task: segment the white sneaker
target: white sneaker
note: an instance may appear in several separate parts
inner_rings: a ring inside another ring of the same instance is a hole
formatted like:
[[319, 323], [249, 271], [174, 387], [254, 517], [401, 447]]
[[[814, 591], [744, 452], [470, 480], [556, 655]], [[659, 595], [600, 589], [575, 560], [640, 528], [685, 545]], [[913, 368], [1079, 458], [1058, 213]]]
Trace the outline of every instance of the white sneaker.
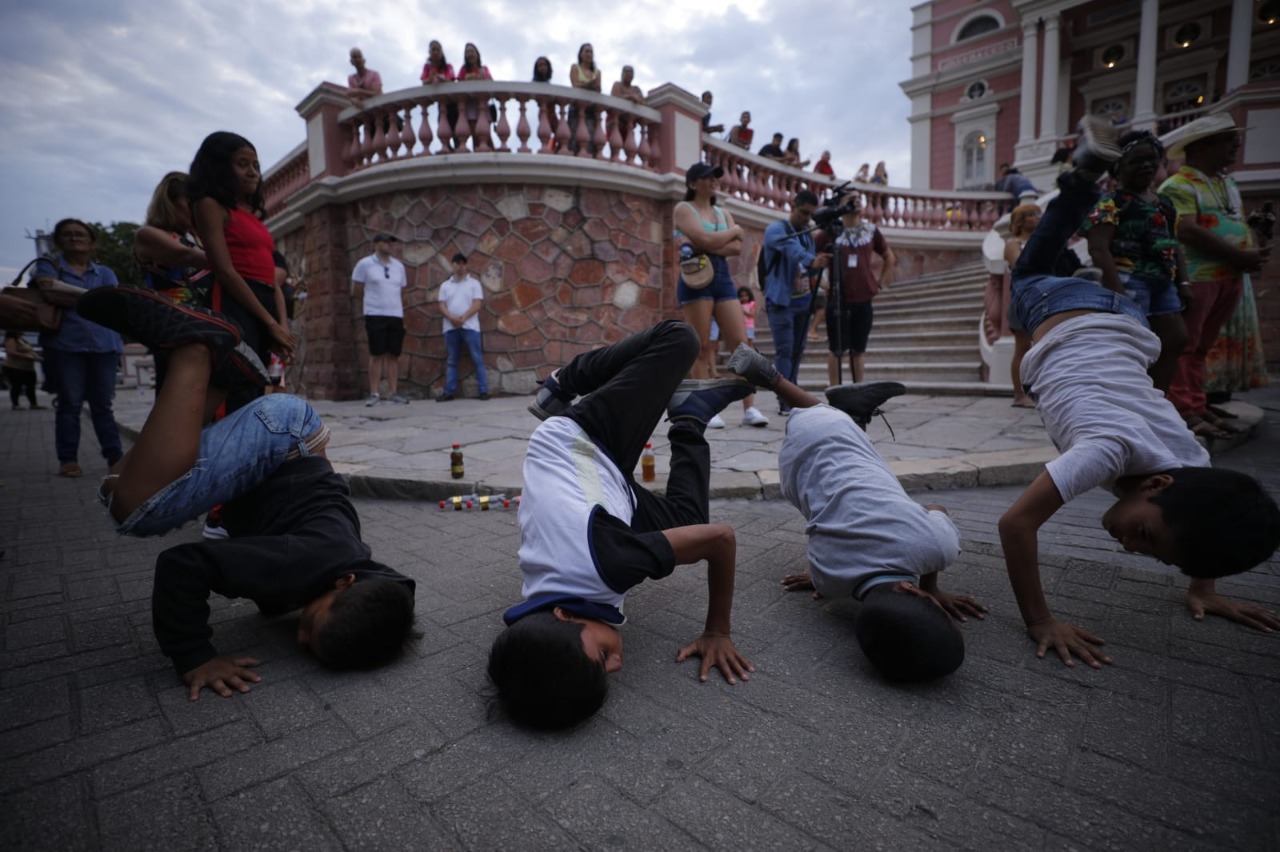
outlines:
[[769, 418], [754, 406], [751, 406], [743, 411], [742, 425], [746, 426], [761, 427], [765, 427], [770, 423]]
[[726, 428], [726, 424], [720, 414], [715, 414], [707, 423], [707, 428], [712, 429], [722, 429]]
[[221, 540], [229, 538], [229, 532], [220, 524], [212, 526], [207, 523], [203, 526], [202, 537], [207, 540]]
[[372, 407], [376, 405], [380, 400], [380, 394], [376, 392], [371, 393], [365, 403], [365, 407]]

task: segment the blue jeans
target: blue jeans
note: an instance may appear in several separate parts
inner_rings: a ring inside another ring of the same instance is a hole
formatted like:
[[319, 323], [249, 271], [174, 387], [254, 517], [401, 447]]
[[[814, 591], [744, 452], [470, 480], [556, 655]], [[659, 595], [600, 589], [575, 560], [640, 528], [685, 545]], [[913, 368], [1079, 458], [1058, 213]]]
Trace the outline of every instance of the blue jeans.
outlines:
[[1100, 194], [1096, 184], [1084, 180], [1072, 172], [1065, 172], [1057, 178], [1060, 192], [1048, 205], [1038, 225], [1026, 243], [1012, 272], [1011, 312], [1028, 335], [1033, 335], [1037, 327], [1052, 315], [1077, 310], [1124, 314], [1134, 318], [1144, 327], [1148, 327], [1144, 311], [1127, 296], [1110, 290], [1095, 282], [1077, 278], [1055, 277], [1052, 273], [1056, 260], [1096, 202]]
[[53, 380], [53, 390], [57, 397], [55, 420], [55, 450], [60, 463], [77, 463], [81, 426], [81, 412], [85, 402], [89, 403], [92, 423], [103, 456], [110, 465], [122, 456], [121, 440], [112, 409], [120, 353], [74, 352], [46, 348], [44, 352], [47, 376]]
[[766, 302], [766, 314], [774, 341], [775, 349], [775, 365], [780, 375], [794, 383], [797, 378], [799, 366], [807, 340], [811, 296], [797, 298], [793, 296], [788, 305], [781, 305], [771, 302]]
[[[272, 394], [258, 398], [202, 430], [197, 461], [189, 471], [154, 495], [117, 526], [117, 532], [138, 537], [160, 535], [202, 515], [213, 507], [242, 496], [261, 484], [284, 463], [286, 455], [295, 449], [303, 456], [308, 455], [303, 441], [322, 427], [321, 419], [306, 401], [286, 394]], [[104, 501], [110, 507], [110, 497]]]
[[475, 367], [479, 394], [488, 394], [487, 373], [482, 352], [480, 332], [464, 328], [446, 330], [445, 335], [447, 354], [447, 367], [444, 394], [456, 394], [458, 383], [458, 364], [462, 346], [465, 344]]

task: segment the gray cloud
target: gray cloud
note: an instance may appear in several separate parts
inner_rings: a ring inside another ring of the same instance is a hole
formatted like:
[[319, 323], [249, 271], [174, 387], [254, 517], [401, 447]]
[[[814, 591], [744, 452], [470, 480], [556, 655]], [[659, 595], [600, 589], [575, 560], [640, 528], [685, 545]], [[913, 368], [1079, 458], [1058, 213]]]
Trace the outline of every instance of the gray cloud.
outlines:
[[487, 0], [466, 4], [374, 0], [361, 4], [324, 0], [284, 4], [222, 0], [117, 0], [46, 0], [38, 5], [7, 2], [0, 42], [0, 121], [7, 130], [0, 176], [8, 198], [0, 217], [0, 267], [22, 266], [32, 249], [22, 234], [68, 216], [100, 221], [141, 220], [154, 183], [169, 169], [185, 169], [203, 137], [216, 129], [234, 130], [254, 141], [265, 167], [303, 140], [304, 126], [293, 108], [318, 82], [345, 80], [348, 47], [359, 44], [390, 90], [415, 86], [430, 39], [439, 38], [456, 67], [466, 41], [476, 41], [496, 78], [528, 80], [535, 56], [549, 55], [563, 84], [582, 41], [591, 41], [609, 87], [625, 63], [636, 67], [638, 85], [648, 89], [669, 81], [695, 93], [714, 91], [716, 121], [731, 125], [740, 111], [749, 108], [759, 135], [798, 136], [808, 159], [830, 148], [838, 174], [849, 176], [861, 162], [887, 161], [895, 183], [906, 184], [909, 167], [908, 103], [896, 84], [910, 74], [910, 4], [804, 0], [731, 4], [722, 11], [682, 13], [666, 2], [570, 2], [566, 0]]

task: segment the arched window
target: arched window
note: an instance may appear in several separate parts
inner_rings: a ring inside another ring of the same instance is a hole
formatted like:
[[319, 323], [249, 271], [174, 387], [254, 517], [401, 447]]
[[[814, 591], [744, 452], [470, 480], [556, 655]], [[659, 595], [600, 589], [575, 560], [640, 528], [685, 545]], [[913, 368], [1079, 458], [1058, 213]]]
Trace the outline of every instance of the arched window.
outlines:
[[1192, 79], [1179, 81], [1170, 85], [1166, 91], [1165, 98], [1165, 112], [1170, 113], [1193, 109], [1204, 104], [1204, 87], [1199, 80]]
[[963, 181], [966, 186], [982, 181], [987, 177], [986, 160], [988, 141], [986, 134], [980, 131], [976, 131], [969, 134], [964, 140], [962, 153], [963, 161]]
[[957, 42], [977, 37], [996, 30], [1000, 28], [1000, 23], [994, 16], [984, 15], [972, 19], [963, 25], [956, 38]]
[[1280, 60], [1274, 59], [1269, 60], [1265, 60], [1254, 65], [1250, 77], [1251, 80], [1267, 80], [1280, 79]]

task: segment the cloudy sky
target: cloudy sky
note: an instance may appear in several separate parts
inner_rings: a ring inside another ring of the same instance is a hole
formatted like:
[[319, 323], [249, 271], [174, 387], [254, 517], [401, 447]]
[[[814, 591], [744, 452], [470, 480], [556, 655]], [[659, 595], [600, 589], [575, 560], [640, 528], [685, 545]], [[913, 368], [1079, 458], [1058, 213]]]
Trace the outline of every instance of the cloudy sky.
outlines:
[[429, 40], [439, 39], [456, 68], [467, 40], [476, 42], [495, 78], [529, 80], [533, 60], [542, 53], [552, 58], [556, 82], [564, 84], [580, 43], [591, 41], [608, 90], [624, 63], [636, 67], [636, 83], [647, 90], [669, 81], [696, 94], [707, 88], [715, 92], [714, 120], [730, 126], [743, 108], [751, 110], [758, 144], [774, 130], [799, 137], [805, 158], [830, 148], [838, 175], [849, 176], [864, 161], [886, 160], [893, 183], [909, 182], [909, 103], [897, 85], [910, 74], [910, 0], [734, 0], [691, 14], [692, 4], [643, 0], [472, 0], [465, 2], [294, 0], [287, 3], [250, 0], [0, 0], [0, 68], [7, 83], [0, 91], [0, 183], [5, 195], [0, 217], [0, 269], [15, 271], [33, 255], [28, 234], [69, 216], [100, 222], [142, 221], [151, 191], [165, 171], [187, 168], [202, 138], [214, 130], [235, 130], [255, 142], [264, 169], [304, 139], [304, 126], [293, 107], [321, 81], [346, 82], [348, 48], [359, 45], [389, 91], [416, 86]]

